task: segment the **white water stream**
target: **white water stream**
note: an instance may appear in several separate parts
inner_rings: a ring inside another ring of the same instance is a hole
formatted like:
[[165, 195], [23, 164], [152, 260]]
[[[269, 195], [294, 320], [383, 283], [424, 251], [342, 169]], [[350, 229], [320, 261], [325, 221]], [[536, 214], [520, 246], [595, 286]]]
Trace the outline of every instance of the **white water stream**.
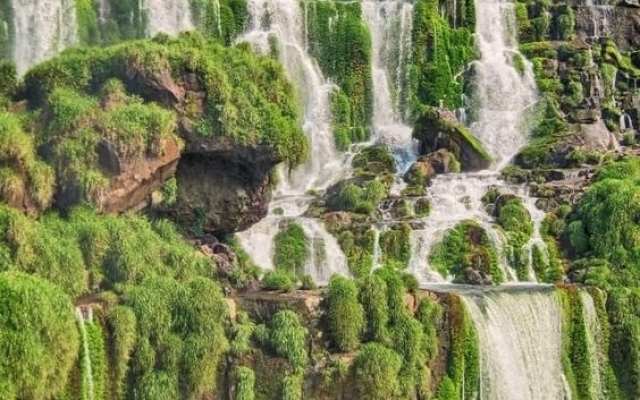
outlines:
[[182, 31], [190, 30], [194, 29], [191, 12], [191, 6], [189, 0], [142, 0], [142, 8], [147, 14], [148, 19], [147, 32], [149, 36], [153, 36], [158, 33], [162, 32], [171, 35], [175, 35]]
[[54, 55], [69, 46], [77, 42], [76, 6], [74, 0], [10, 0], [13, 13], [13, 60], [20, 75], [24, 74], [29, 67], [36, 63]]
[[477, 330], [481, 357], [481, 391], [478, 398], [484, 400], [565, 400], [565, 385], [561, 358], [562, 348], [562, 318], [563, 312], [557, 294], [551, 291], [530, 290], [525, 292], [494, 291], [477, 293], [469, 292], [460, 292]]

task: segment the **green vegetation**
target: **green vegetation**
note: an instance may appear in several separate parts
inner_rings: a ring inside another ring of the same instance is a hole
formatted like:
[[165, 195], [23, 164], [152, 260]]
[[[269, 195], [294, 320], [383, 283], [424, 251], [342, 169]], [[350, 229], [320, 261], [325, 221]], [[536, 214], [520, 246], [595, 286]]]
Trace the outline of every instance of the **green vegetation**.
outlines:
[[496, 215], [498, 224], [506, 231], [508, 249], [506, 249], [510, 264], [516, 271], [519, 280], [526, 281], [529, 275], [529, 268], [530, 268], [528, 256], [525, 246], [530, 239], [533, 231], [533, 226], [530, 214], [524, 206], [520, 198], [513, 196], [500, 196], [496, 200], [494, 215]]
[[400, 269], [406, 269], [411, 258], [411, 244], [410, 237], [412, 229], [408, 224], [403, 224], [397, 229], [391, 229], [383, 231], [380, 235], [380, 246], [382, 257], [382, 263]]
[[360, 301], [363, 307], [366, 324], [365, 335], [365, 339], [382, 343], [386, 343], [389, 337], [387, 325], [389, 320], [389, 309], [387, 301], [387, 286], [385, 280], [377, 274], [372, 274], [364, 277], [360, 282], [360, 289], [359, 291]]
[[273, 258], [273, 262], [277, 269], [285, 271], [292, 277], [301, 276], [304, 274], [304, 266], [310, 254], [308, 239], [303, 229], [299, 224], [293, 222], [287, 224], [284, 228], [277, 233], [274, 239], [275, 245]]
[[287, 291], [291, 291], [294, 287], [295, 282], [293, 281], [288, 273], [284, 271], [267, 271], [262, 279], [262, 283], [265, 290], [269, 291], [278, 290]]
[[341, 351], [349, 351], [355, 349], [360, 342], [360, 338], [364, 328], [364, 313], [362, 305], [358, 301], [358, 290], [354, 282], [338, 275], [333, 275], [330, 280], [326, 296], [327, 302], [327, 319], [328, 333], [335, 347]]
[[234, 399], [237, 400], [254, 400], [255, 397], [254, 392], [255, 379], [254, 372], [250, 368], [244, 367], [239, 367], [236, 373], [236, 391]]
[[[464, 89], [464, 85], [459, 75], [468, 64], [477, 57], [472, 36], [475, 29], [475, 5], [473, 1], [467, 0], [458, 3], [458, 14], [452, 18], [447, 15], [443, 16], [440, 12], [440, 3], [435, 0], [420, 0], [415, 4], [414, 13], [412, 46], [413, 50], [411, 73], [412, 85], [414, 89], [413, 111], [419, 111], [422, 105], [437, 106], [442, 102], [444, 106], [453, 109], [461, 106], [461, 95]], [[450, 23], [455, 18], [458, 24], [453, 28]]]
[[248, 16], [247, 4], [245, 0], [190, 0], [192, 15], [196, 27], [205, 35], [217, 38], [229, 46], [236, 37], [242, 33]]
[[467, 270], [471, 269], [479, 272], [483, 277], [494, 283], [501, 283], [504, 279], [499, 263], [496, 251], [485, 230], [474, 221], [467, 220], [461, 222], [452, 229], [448, 230], [441, 241], [435, 246], [430, 256], [429, 262], [444, 276], [453, 275], [454, 281], [465, 282]]
[[0, 198], [10, 205], [21, 207], [27, 196], [40, 209], [46, 209], [50, 204], [53, 196], [55, 180], [53, 170], [36, 156], [36, 146], [32, 136], [26, 133], [21, 126], [19, 119], [11, 114], [0, 111]]
[[392, 350], [377, 343], [371, 343], [363, 346], [358, 353], [354, 362], [355, 377], [355, 381], [359, 399], [368, 400], [384, 400], [396, 398], [400, 390], [398, 378], [402, 364], [401, 356]]
[[375, 233], [371, 228], [364, 230], [345, 230], [338, 234], [338, 242], [347, 259], [349, 270], [354, 277], [359, 278], [368, 275], [373, 265], [373, 248], [375, 237]]
[[435, 398], [439, 400], [454, 400], [458, 399], [471, 400], [475, 398], [480, 382], [480, 357], [478, 345], [477, 333], [460, 297], [450, 294], [446, 299], [447, 305], [446, 310], [447, 328], [450, 334], [446, 376], [441, 380], [436, 392]]
[[[159, 99], [145, 97], [144, 84], [166, 70], [178, 82], [187, 70], [196, 74], [202, 83], [206, 98], [201, 118], [193, 116], [196, 130], [204, 135], [229, 137], [238, 145], [250, 145], [265, 144], [271, 147], [276, 155], [294, 165], [304, 161], [308, 156], [308, 142], [300, 127], [299, 113], [291, 85], [285, 78], [282, 67], [269, 58], [256, 56], [244, 47], [226, 48], [195, 33], [184, 33], [176, 39], [160, 37], [154, 40], [132, 41], [105, 48], [72, 49], [35, 67], [24, 76], [26, 93], [36, 106], [43, 104], [51, 94], [63, 87], [91, 95], [97, 84], [99, 88], [113, 78], [130, 83], [132, 70], [136, 73], [136, 85], [128, 83], [126, 87], [147, 101], [155, 101]], [[125, 116], [130, 115], [130, 107], [113, 111], [121, 122], [127, 122]], [[117, 130], [113, 133], [117, 139], [125, 132]], [[186, 101], [179, 99], [169, 101]]]
[[77, 356], [79, 347], [79, 336], [76, 327], [72, 304], [68, 296], [56, 286], [44, 280], [18, 272], [1, 272], [0, 277], [0, 353], [0, 390], [3, 394], [3, 398], [10, 400], [27, 398], [38, 399], [52, 398], [60, 394], [64, 387], [65, 381]]
[[325, 76], [333, 80], [339, 88], [331, 95], [332, 126], [336, 145], [339, 150], [346, 150], [350, 144], [368, 139], [373, 109], [373, 84], [371, 74], [371, 36], [361, 17], [361, 4], [357, 2], [325, 2], [313, 1], [303, 1], [307, 38], [309, 46], [309, 53], [318, 60], [319, 65]]
[[269, 324], [269, 329], [268, 340], [270, 348], [279, 356], [286, 358], [291, 366], [300, 368], [305, 366], [308, 360], [306, 344], [307, 329], [300, 324], [297, 314], [290, 310], [282, 310], [273, 315]]
[[[635, 216], [640, 211], [637, 193], [638, 189], [637, 183], [640, 176], [640, 163], [635, 157], [621, 162], [609, 164], [601, 169], [594, 178], [595, 182], [586, 192], [571, 215], [566, 239], [568, 248], [577, 258], [586, 257], [592, 260], [585, 271], [587, 280], [595, 279], [598, 284], [617, 284], [636, 287], [640, 286], [637, 277], [640, 270], [640, 255], [639, 228]], [[604, 282], [599, 281], [598, 276], [605, 278]], [[595, 260], [604, 260], [604, 264]]]

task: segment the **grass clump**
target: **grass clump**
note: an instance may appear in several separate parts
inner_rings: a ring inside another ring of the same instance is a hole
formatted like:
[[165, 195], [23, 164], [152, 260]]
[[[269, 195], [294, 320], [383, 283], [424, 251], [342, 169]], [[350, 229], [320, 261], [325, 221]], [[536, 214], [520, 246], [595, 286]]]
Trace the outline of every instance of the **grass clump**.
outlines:
[[358, 290], [354, 282], [338, 275], [335, 275], [330, 278], [326, 296], [327, 306], [327, 318], [328, 332], [333, 343], [336, 348], [341, 351], [350, 351], [354, 349], [359, 345], [361, 336], [364, 328], [364, 313], [362, 305], [358, 302]]
[[77, 356], [80, 342], [70, 298], [58, 287], [42, 279], [19, 272], [1, 272], [0, 277], [0, 330], [2, 337], [0, 341], [0, 352], [3, 356], [0, 360], [0, 386], [4, 398], [12, 400], [26, 398], [40, 399], [51, 398], [61, 394], [66, 382], [64, 378], [68, 375]]
[[303, 229], [299, 224], [293, 222], [287, 224], [285, 228], [279, 231], [274, 238], [275, 246], [273, 258], [273, 262], [277, 269], [282, 270], [293, 276], [302, 276], [304, 273], [304, 266], [310, 254], [308, 239]]

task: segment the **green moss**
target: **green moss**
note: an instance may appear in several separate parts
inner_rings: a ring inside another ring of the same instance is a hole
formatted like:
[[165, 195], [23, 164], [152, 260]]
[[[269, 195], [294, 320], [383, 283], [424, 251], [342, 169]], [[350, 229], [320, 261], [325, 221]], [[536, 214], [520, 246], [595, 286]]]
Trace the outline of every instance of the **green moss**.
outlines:
[[[100, 325], [96, 323], [85, 323], [91, 367], [93, 390], [93, 398], [96, 400], [103, 400], [108, 398], [108, 380], [109, 366], [107, 362], [105, 343], [105, 338]], [[79, 358], [82, 360], [83, 356]]]
[[235, 38], [242, 33], [248, 16], [247, 4], [245, 0], [190, 0], [192, 15], [194, 21], [194, 25], [205, 35], [217, 38], [227, 45], [232, 44]]
[[107, 326], [109, 330], [110, 338], [110, 351], [109, 356], [113, 398], [120, 399], [124, 397], [126, 385], [125, 379], [129, 366], [128, 364], [134, 348], [136, 337], [136, 316], [130, 308], [123, 306], [117, 306], [110, 309], [107, 315]]
[[59, 288], [47, 281], [18, 272], [1, 272], [0, 277], [0, 329], [2, 336], [0, 343], [0, 351], [3, 355], [0, 361], [0, 386], [6, 399], [15, 399], [28, 398], [39, 399], [52, 398], [60, 394], [66, 383], [66, 378], [77, 356], [79, 347], [79, 336], [76, 327], [72, 304], [68, 296]]
[[4, 201], [17, 206], [22, 206], [22, 204], [15, 204], [16, 200], [21, 201], [20, 197], [25, 190], [40, 209], [45, 209], [50, 205], [53, 195], [55, 179], [52, 169], [37, 158], [33, 137], [24, 131], [18, 118], [8, 113], [0, 111], [0, 163], [4, 168], [0, 169], [0, 196]]
[[429, 257], [429, 262], [444, 276], [453, 275], [455, 281], [464, 282], [464, 274], [467, 269], [475, 269], [487, 276], [494, 283], [501, 283], [504, 279], [495, 249], [486, 232], [476, 222], [469, 220], [465, 220], [446, 232], [441, 242], [437, 243]]
[[[94, 48], [70, 50], [33, 68], [25, 77], [26, 92], [35, 106], [41, 105], [48, 95], [61, 86], [69, 87], [88, 94], [96, 87], [114, 78], [127, 82], [127, 71], [134, 70], [142, 77], [149, 78], [163, 71], [167, 71], [179, 82], [186, 71], [195, 73], [203, 84], [206, 97], [202, 116], [215, 136], [229, 137], [237, 144], [247, 146], [265, 144], [271, 147], [275, 154], [293, 165], [305, 161], [308, 156], [308, 142], [301, 128], [298, 109], [291, 84], [286, 80], [282, 67], [269, 58], [257, 56], [244, 48], [225, 48], [194, 33], [186, 33], [175, 39], [161, 37], [156, 40], [133, 41], [101, 49]], [[156, 100], [144, 96], [145, 90], [138, 93], [146, 102]], [[132, 85], [127, 88], [135, 91], [136, 87]], [[253, 76], [249, 81], [245, 76]]]
[[613, 369], [621, 391], [625, 398], [637, 398], [640, 394], [640, 383], [637, 378], [640, 374], [640, 292], [636, 289], [619, 288], [611, 292], [606, 302], [606, 311], [609, 316], [611, 331], [609, 351], [609, 355]]
[[294, 288], [294, 284], [288, 272], [283, 271], [269, 271], [263, 276], [262, 282], [264, 289], [270, 291], [277, 290], [290, 291]]
[[354, 282], [346, 278], [334, 274], [330, 279], [326, 296], [327, 306], [327, 330], [333, 344], [339, 351], [350, 351], [355, 349], [359, 345], [361, 336], [364, 329], [364, 313], [362, 305], [358, 301], [358, 290]]
[[375, 235], [373, 230], [370, 229], [366, 230], [353, 230], [355, 231], [346, 230], [338, 234], [338, 242], [347, 259], [349, 270], [354, 277], [359, 278], [368, 275], [372, 267], [373, 260], [372, 255]]
[[436, 390], [436, 399], [441, 400], [454, 400], [458, 399], [469, 400], [474, 399], [479, 390], [480, 380], [480, 355], [479, 351], [477, 333], [460, 297], [453, 295], [447, 295], [446, 302], [447, 317], [448, 322], [447, 327], [449, 331], [450, 339], [446, 373]]
[[345, 151], [349, 144], [359, 142], [367, 139], [373, 111], [373, 85], [371, 73], [371, 36], [362, 19], [361, 3], [338, 2], [304, 1], [302, 5], [304, 9], [306, 32], [310, 54], [317, 59], [320, 67], [326, 77], [332, 79], [340, 88], [331, 95], [332, 126], [337, 147]]
[[562, 358], [565, 375], [571, 387], [573, 393], [583, 399], [591, 399], [591, 388], [592, 384], [591, 379], [591, 369], [590, 358], [598, 356], [593, 352], [596, 350], [589, 346], [584, 318], [583, 305], [578, 291], [574, 289], [568, 289], [562, 292], [561, 299], [564, 313]]
[[385, 400], [394, 398], [398, 395], [400, 390], [398, 377], [402, 364], [401, 356], [392, 350], [376, 343], [371, 343], [363, 346], [358, 353], [354, 362], [354, 367], [355, 382], [358, 398], [364, 400]]
[[410, 239], [412, 228], [407, 224], [403, 224], [397, 229], [391, 229], [383, 231], [380, 235], [380, 247], [382, 255], [382, 263], [400, 269], [406, 269], [411, 258], [411, 243]]
[[300, 323], [297, 314], [290, 310], [282, 310], [274, 314], [269, 324], [269, 332], [268, 339], [270, 348], [278, 355], [287, 359], [291, 366], [296, 367], [304, 367], [308, 360], [306, 341], [307, 331]]
[[412, 46], [413, 50], [411, 70], [412, 84], [414, 89], [413, 112], [418, 111], [422, 105], [438, 106], [442, 102], [448, 108], [456, 108], [461, 106], [461, 96], [463, 92], [463, 85], [460, 78], [455, 78], [465, 67], [469, 63], [477, 57], [472, 36], [475, 26], [474, 6], [472, 2], [465, 2], [463, 17], [459, 24], [455, 28], [451, 26], [448, 20], [441, 15], [438, 1], [432, 0], [420, 0], [415, 4], [414, 13]]
[[279, 231], [274, 238], [275, 244], [273, 261], [277, 269], [283, 270], [293, 276], [302, 276], [304, 273], [304, 266], [310, 254], [308, 239], [302, 227], [296, 223], [288, 223], [285, 228]]
[[360, 301], [363, 306], [366, 324], [365, 334], [365, 338], [369, 340], [384, 343], [388, 340], [388, 333], [387, 326], [389, 319], [389, 312], [387, 300], [387, 286], [385, 280], [377, 275], [373, 274], [365, 276], [361, 281], [359, 295]]
[[101, 43], [99, 25], [97, 11], [99, 4], [94, 4], [94, 0], [75, 0], [76, 10], [76, 21], [78, 28], [78, 38], [80, 43], [86, 45], [95, 45]]

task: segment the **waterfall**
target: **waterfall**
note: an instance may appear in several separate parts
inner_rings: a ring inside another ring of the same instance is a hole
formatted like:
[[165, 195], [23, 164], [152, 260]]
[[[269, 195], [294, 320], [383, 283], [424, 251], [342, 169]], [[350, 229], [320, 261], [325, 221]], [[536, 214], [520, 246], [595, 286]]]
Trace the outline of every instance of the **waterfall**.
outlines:
[[619, 122], [621, 131], [629, 130], [633, 130], [633, 123], [631, 118], [629, 114], [625, 113], [623, 113], [620, 117]]
[[412, 136], [412, 127], [402, 124], [402, 109], [408, 97], [408, 70], [407, 65], [410, 60], [411, 52], [411, 41], [413, 4], [400, 0], [388, 1], [362, 1], [362, 11], [365, 22], [369, 28], [372, 38], [372, 68], [374, 99], [373, 128], [374, 132], [374, 139], [387, 144], [395, 154], [399, 171], [404, 172], [416, 158], [417, 147], [414, 143]]
[[610, 5], [604, 4], [602, 0], [586, 0], [584, 5], [588, 10], [588, 14], [590, 17], [590, 26], [587, 33], [594, 39], [598, 39], [602, 37], [609, 37], [612, 33], [611, 24], [609, 20], [611, 16], [615, 11], [615, 7]]
[[481, 361], [481, 399], [500, 400], [564, 400], [566, 392], [561, 358], [562, 348], [562, 308], [557, 294], [551, 290], [530, 289], [526, 291], [487, 291], [483, 292], [461, 291], [460, 294], [471, 316], [478, 333]]
[[[428, 192], [433, 207], [429, 216], [423, 219], [424, 229], [413, 234], [411, 269], [420, 281], [431, 279], [436, 272], [431, 269], [427, 260], [429, 252], [423, 248], [432, 248], [442, 237], [446, 230], [467, 219], [474, 220], [484, 228], [500, 256], [503, 272], [507, 280], [516, 280], [516, 274], [509, 266], [504, 251], [505, 238], [503, 233], [494, 227], [493, 218], [487, 214], [480, 198], [491, 188], [498, 188], [503, 194], [515, 194], [523, 199], [523, 204], [530, 213], [535, 231], [525, 249], [530, 252], [534, 245], [545, 247], [539, 232], [544, 213], [536, 208], [535, 199], [528, 197], [528, 187], [523, 185], [510, 185], [499, 179], [498, 169], [506, 165], [522, 146], [526, 143], [530, 128], [526, 116], [528, 111], [537, 99], [535, 82], [531, 64], [525, 61], [525, 74], [518, 72], [511, 61], [514, 54], [518, 54], [518, 49], [514, 4], [504, 0], [477, 0], [476, 41], [482, 57], [474, 63], [478, 105], [477, 118], [470, 126], [471, 131], [477, 136], [494, 159], [493, 170], [470, 173], [439, 175], [432, 180]], [[535, 280], [535, 275], [530, 269], [529, 280]]]
[[143, 0], [142, 7], [147, 14], [148, 21], [147, 30], [148, 36], [153, 36], [158, 33], [162, 32], [171, 35], [175, 35], [182, 31], [194, 29], [191, 13], [191, 8], [189, 0]]
[[476, 83], [480, 105], [478, 112], [478, 120], [471, 125], [471, 130], [480, 139], [492, 156], [496, 159], [498, 166], [504, 166], [526, 142], [528, 130], [525, 113], [536, 101], [535, 81], [530, 63], [525, 62], [525, 74], [520, 74], [509, 60], [513, 54], [518, 54], [518, 48], [515, 16], [513, 3], [503, 0], [478, 0], [476, 4], [477, 14], [476, 39], [481, 55], [480, 60], [475, 63]]
[[86, 381], [82, 384], [86, 384], [87, 398], [90, 400], [94, 400], [94, 387], [91, 360], [89, 352], [88, 337], [85, 327], [85, 316], [83, 315], [83, 311], [81, 307], [76, 307], [76, 317], [80, 330], [83, 349], [83, 365], [84, 369], [83, 373], [86, 377]]
[[278, 189], [278, 193], [290, 195], [302, 194], [309, 189], [325, 188], [331, 183], [336, 181], [345, 164], [344, 159], [335, 149], [331, 121], [329, 97], [334, 88], [323, 76], [317, 64], [306, 51], [305, 25], [300, 2], [293, 0], [248, 0], [249, 16], [249, 31], [238, 40], [250, 42], [256, 50], [264, 54], [269, 54], [275, 37], [277, 43], [279, 59], [297, 91], [303, 111], [303, 128], [310, 141], [311, 147], [311, 158], [310, 162], [294, 171], [287, 177]]
[[77, 42], [76, 6], [74, 0], [11, 0], [11, 7], [13, 11], [13, 30], [11, 34], [12, 40], [13, 60], [20, 75], [24, 74], [30, 66], [51, 56]]
[[[381, 253], [380, 242], [380, 238], [381, 230], [378, 226], [374, 225], [370, 228], [374, 231], [374, 240], [372, 252], [372, 270], [380, 267]], [[387, 229], [382, 228], [383, 231]]]
[[593, 299], [589, 293], [585, 291], [580, 291], [580, 297], [582, 304], [583, 317], [585, 322], [587, 349], [584, 350], [593, 355], [589, 359], [591, 386], [590, 390], [591, 398], [595, 400], [604, 400], [604, 387], [600, 372], [603, 361], [606, 360], [607, 354], [600, 347], [603, 335]]

